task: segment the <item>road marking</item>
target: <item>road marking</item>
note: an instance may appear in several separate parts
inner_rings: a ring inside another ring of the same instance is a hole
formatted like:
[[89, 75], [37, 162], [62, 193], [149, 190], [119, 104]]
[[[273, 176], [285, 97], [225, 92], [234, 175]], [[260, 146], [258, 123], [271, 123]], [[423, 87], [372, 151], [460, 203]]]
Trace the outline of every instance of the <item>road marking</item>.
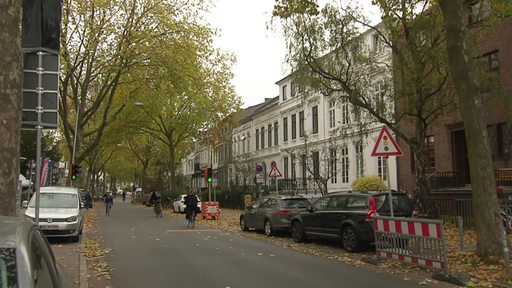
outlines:
[[201, 229], [203, 230], [197, 229], [182, 229], [180, 230], [164, 230], [164, 232], [169, 232], [173, 233], [178, 232], [218, 232], [222, 230], [214, 229]]

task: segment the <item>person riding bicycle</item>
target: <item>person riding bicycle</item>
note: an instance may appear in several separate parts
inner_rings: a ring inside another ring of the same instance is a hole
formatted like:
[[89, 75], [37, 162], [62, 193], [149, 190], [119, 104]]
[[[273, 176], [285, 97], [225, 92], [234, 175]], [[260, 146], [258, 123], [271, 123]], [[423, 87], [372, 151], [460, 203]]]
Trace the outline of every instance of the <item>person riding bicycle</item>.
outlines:
[[159, 192], [155, 189], [153, 189], [151, 193], [151, 195], [149, 201], [154, 204], [154, 211], [156, 215], [160, 217], [162, 216], [161, 207], [161, 197]]
[[107, 208], [108, 205], [110, 205], [110, 209], [113, 205], [113, 197], [112, 193], [108, 193], [104, 195], [104, 202]]
[[195, 194], [194, 190], [191, 189], [188, 195], [184, 199], [186, 207], [185, 208], [187, 222], [187, 226], [191, 223], [189, 222], [194, 222], [197, 211], [197, 207], [198, 201], [197, 197]]

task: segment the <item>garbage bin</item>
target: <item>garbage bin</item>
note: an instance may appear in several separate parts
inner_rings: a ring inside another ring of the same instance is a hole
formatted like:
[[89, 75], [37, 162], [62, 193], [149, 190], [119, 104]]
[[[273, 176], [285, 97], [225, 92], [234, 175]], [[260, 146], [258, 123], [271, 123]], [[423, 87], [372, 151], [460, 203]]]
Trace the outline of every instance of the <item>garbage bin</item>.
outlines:
[[244, 198], [244, 208], [249, 206], [253, 201], [252, 199], [252, 195], [245, 195]]

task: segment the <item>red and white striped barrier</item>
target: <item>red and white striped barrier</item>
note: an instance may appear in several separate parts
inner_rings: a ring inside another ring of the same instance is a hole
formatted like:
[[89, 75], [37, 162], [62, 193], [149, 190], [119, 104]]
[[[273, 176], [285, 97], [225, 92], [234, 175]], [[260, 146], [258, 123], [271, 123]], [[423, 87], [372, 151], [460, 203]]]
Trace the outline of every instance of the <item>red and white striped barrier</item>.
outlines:
[[444, 238], [443, 221], [439, 220], [435, 220], [411, 218], [396, 218], [375, 216], [374, 220], [375, 242], [378, 257], [396, 260], [415, 264], [431, 268], [447, 270], [448, 268], [445, 243]]

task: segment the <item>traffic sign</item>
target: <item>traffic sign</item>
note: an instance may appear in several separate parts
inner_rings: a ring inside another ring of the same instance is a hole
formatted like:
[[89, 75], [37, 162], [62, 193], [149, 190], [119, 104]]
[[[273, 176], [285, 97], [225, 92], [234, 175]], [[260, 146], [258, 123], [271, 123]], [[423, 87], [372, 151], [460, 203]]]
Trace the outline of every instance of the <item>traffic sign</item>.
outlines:
[[399, 156], [403, 155], [402, 151], [388, 130], [386, 125], [383, 125], [374, 148], [372, 152], [371, 156], [375, 157], [380, 156]]
[[280, 171], [278, 169], [276, 165], [273, 165], [270, 171], [268, 176], [271, 177], [275, 178], [276, 177], [282, 177], [282, 175]]

